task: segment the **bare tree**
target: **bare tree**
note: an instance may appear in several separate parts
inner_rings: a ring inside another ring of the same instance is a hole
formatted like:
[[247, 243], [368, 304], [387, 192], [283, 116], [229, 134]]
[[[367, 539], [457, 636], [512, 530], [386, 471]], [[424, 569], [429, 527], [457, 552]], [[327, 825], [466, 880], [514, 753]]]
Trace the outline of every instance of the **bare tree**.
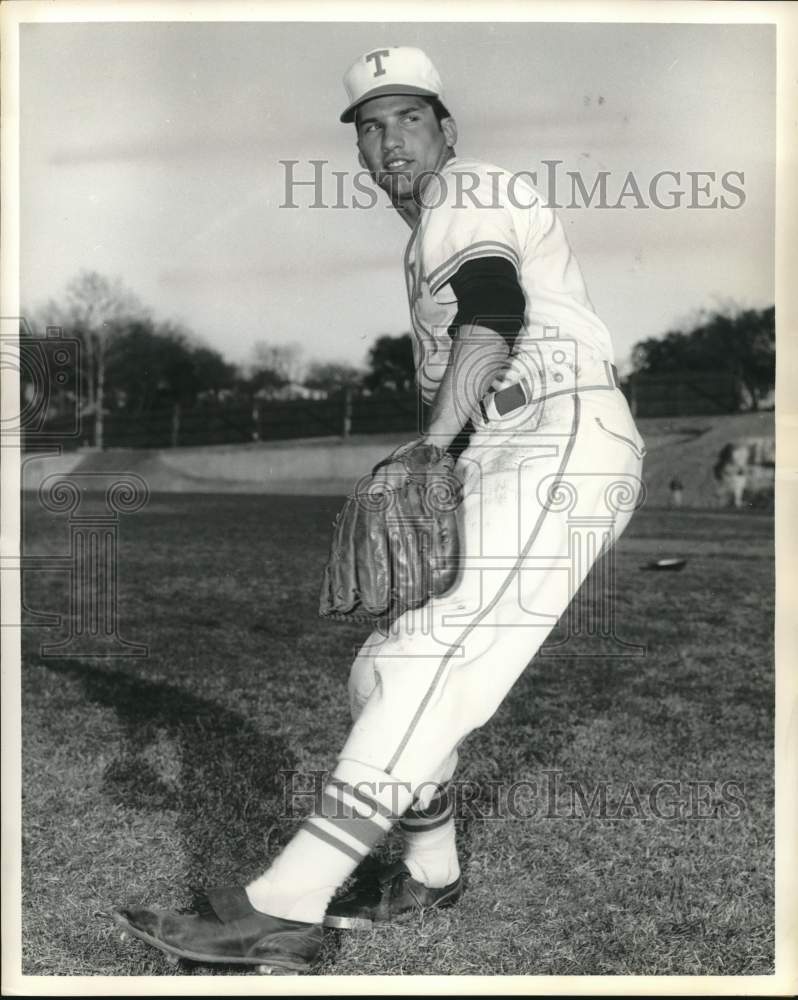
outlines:
[[265, 371], [272, 372], [284, 383], [297, 383], [301, 381], [304, 370], [304, 363], [302, 359], [302, 346], [296, 343], [271, 343], [264, 341], [257, 341], [252, 348], [253, 362], [250, 367], [252, 374]]
[[321, 362], [317, 361], [310, 364], [305, 376], [304, 384], [311, 388], [323, 390], [330, 393], [349, 388], [351, 389], [358, 388], [362, 383], [365, 373], [364, 371], [350, 364], [343, 362]]
[[83, 271], [71, 281], [66, 291], [66, 306], [62, 323], [83, 342], [84, 354], [84, 371], [85, 401], [83, 412], [94, 416], [94, 448], [103, 448], [106, 373], [109, 347], [112, 336], [125, 322], [134, 318], [141, 319], [147, 312], [134, 295], [125, 288], [119, 279], [111, 279], [94, 272]]

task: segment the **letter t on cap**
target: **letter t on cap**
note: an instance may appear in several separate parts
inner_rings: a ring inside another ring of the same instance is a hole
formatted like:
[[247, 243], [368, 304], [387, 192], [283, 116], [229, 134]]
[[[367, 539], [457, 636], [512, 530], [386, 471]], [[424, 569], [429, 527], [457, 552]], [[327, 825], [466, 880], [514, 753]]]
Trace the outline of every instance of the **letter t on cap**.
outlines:
[[365, 56], [365, 61], [368, 62], [374, 61], [375, 67], [374, 77], [385, 75], [386, 71], [382, 65], [382, 57], [390, 57], [390, 50], [382, 49], [370, 53]]

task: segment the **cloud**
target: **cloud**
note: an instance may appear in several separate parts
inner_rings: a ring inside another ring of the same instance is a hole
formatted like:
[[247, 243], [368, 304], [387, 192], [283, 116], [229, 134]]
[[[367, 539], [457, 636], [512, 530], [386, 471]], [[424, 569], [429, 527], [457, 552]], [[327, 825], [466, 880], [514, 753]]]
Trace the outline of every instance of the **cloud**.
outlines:
[[[159, 129], [117, 139], [89, 137], [85, 132], [78, 143], [63, 142], [50, 152], [47, 163], [52, 166], [72, 166], [89, 164], [166, 163], [194, 160], [205, 161], [239, 159], [255, 162], [264, 157], [308, 158], [308, 150], [315, 150], [318, 158], [324, 159], [330, 156], [331, 150], [337, 153], [352, 147], [349, 133], [342, 134], [340, 125], [330, 122], [328, 128], [306, 121], [301, 127], [292, 122], [290, 129], [275, 121], [264, 118], [243, 127], [239, 124], [237, 128], [204, 127], [202, 131], [166, 131]], [[326, 155], [318, 152], [326, 148]]]
[[[183, 267], [162, 269], [157, 276], [159, 284], [169, 286], [194, 285], [208, 287], [219, 286], [223, 284], [257, 284], [261, 286], [268, 282], [281, 281], [294, 281], [304, 284], [308, 283], [308, 273], [294, 261], [284, 260], [271, 264], [243, 268]], [[362, 278], [363, 274], [389, 271], [394, 272], [398, 268], [395, 256], [341, 257], [325, 259], [322, 269], [313, 275], [313, 282], [339, 280], [343, 277]]]
[[263, 137], [247, 136], [211, 136], [201, 135], [167, 136], [159, 135], [143, 136], [136, 139], [86, 144], [60, 148], [52, 152], [48, 161], [51, 166], [67, 166], [101, 163], [161, 162], [199, 158], [205, 159], [239, 157], [254, 157], [262, 152]]

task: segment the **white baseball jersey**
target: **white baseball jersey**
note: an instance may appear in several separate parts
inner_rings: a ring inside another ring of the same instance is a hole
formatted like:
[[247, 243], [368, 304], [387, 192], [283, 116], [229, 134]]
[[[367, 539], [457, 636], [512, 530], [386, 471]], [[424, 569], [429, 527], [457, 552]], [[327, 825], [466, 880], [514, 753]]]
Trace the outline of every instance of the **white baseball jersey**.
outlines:
[[[387, 636], [375, 630], [361, 649], [350, 672], [350, 696], [354, 725], [340, 757], [401, 778], [414, 790], [447, 781], [455, 771], [458, 742], [490, 717], [560, 619], [600, 553], [605, 553], [604, 574], [596, 583], [600, 594], [614, 576], [607, 557], [644, 495], [640, 478], [644, 447], [622, 393], [611, 383], [566, 388], [567, 343], [575, 345], [577, 374], [591, 374], [613, 362], [611, 336], [592, 308], [581, 274], [560, 222], [528, 183], [489, 165], [453, 158], [423, 192], [425, 205], [407, 247], [405, 267], [412, 317], [418, 381], [426, 401], [433, 400], [453, 344], [447, 330], [458, 310], [450, 280], [463, 262], [479, 257], [500, 256], [513, 263], [526, 301], [524, 329], [516, 339], [504, 381], [510, 382], [544, 358], [558, 387], [541, 407], [519, 407], [518, 419], [478, 425], [457, 462], [465, 493], [459, 511], [461, 574], [450, 592], [401, 617]], [[594, 597], [592, 605], [605, 613], [609, 602]]]
[[429, 183], [423, 195], [424, 209], [409, 241], [405, 257], [405, 269], [414, 338], [414, 351], [419, 386], [426, 402], [431, 402], [445, 371], [452, 343], [448, 328], [457, 313], [457, 300], [449, 281], [463, 263], [480, 257], [501, 256], [513, 264], [526, 300], [524, 327], [516, 340], [502, 384], [516, 381], [539, 362], [539, 346], [542, 338], [557, 336], [575, 345], [581, 367], [615, 361], [609, 331], [593, 310], [578, 263], [555, 211], [545, 205], [543, 196], [525, 179], [493, 165], [453, 157]]

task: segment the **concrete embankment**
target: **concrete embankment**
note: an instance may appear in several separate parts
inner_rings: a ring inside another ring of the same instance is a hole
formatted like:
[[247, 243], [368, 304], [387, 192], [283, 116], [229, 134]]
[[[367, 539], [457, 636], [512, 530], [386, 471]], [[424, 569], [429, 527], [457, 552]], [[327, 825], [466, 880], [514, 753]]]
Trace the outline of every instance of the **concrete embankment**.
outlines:
[[[76, 475], [83, 489], [105, 489], [111, 476], [130, 472], [142, 478], [152, 492], [328, 494], [343, 495], [396, 445], [407, 439], [407, 434], [357, 436], [345, 441], [327, 438], [289, 442], [165, 449], [112, 449], [105, 451], [84, 450], [46, 458], [26, 457], [23, 469], [23, 487], [35, 491], [51, 475]], [[772, 440], [774, 433], [774, 413], [770, 412], [713, 417], [644, 419], [638, 423], [648, 449], [644, 469], [649, 505], [665, 505], [669, 499], [669, 484], [675, 476], [684, 483], [684, 505], [699, 507], [717, 506], [717, 487], [713, 470], [721, 449], [730, 442]]]
[[23, 464], [23, 489], [34, 490], [49, 476], [68, 474], [78, 477], [84, 489], [105, 489], [111, 476], [127, 473], [141, 477], [152, 492], [344, 494], [388, 452], [405, 439], [405, 435], [378, 435], [344, 441], [330, 438], [289, 442], [165, 449], [113, 449], [98, 451], [88, 449], [59, 456], [42, 458], [28, 457]]

